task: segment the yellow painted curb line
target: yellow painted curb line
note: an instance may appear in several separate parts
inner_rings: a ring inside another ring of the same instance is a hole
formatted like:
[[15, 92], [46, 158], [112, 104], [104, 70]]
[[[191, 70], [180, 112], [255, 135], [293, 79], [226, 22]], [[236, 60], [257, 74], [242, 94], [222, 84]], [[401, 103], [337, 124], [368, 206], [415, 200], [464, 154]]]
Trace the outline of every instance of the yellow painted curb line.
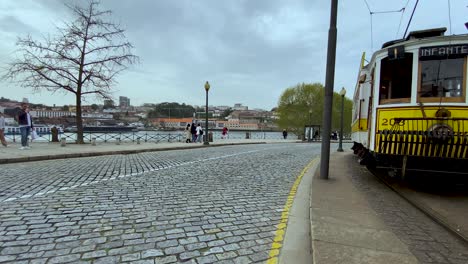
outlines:
[[281, 220], [277, 227], [275, 234], [274, 240], [271, 247], [269, 254], [269, 258], [266, 263], [269, 264], [277, 264], [279, 261], [278, 257], [282, 246], [287, 225], [289, 214], [290, 209], [294, 200], [299, 185], [303, 177], [308, 170], [318, 162], [319, 158], [315, 158], [308, 163], [301, 172], [296, 179], [292, 187], [288, 196], [281, 216]]

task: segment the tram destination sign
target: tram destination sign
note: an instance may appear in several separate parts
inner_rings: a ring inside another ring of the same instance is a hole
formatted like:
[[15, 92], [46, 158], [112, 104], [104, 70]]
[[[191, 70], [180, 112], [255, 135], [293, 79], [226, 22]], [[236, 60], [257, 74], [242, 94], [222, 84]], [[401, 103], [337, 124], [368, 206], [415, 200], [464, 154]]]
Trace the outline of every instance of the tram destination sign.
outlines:
[[419, 51], [419, 59], [422, 60], [429, 60], [447, 58], [456, 58], [463, 57], [467, 55], [468, 55], [468, 44], [457, 44], [453, 45], [432, 46], [428, 47], [421, 47]]

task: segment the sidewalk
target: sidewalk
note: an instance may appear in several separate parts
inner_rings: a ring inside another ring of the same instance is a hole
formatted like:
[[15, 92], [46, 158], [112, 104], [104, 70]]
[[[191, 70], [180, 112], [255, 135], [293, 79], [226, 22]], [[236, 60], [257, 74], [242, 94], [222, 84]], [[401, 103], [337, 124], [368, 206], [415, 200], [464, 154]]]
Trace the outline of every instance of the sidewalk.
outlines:
[[[333, 153], [330, 159], [329, 180], [323, 180], [319, 178], [319, 173], [317, 168], [312, 184], [310, 212], [313, 258], [315, 264], [336, 263], [418, 263], [417, 259], [411, 254], [406, 245], [402, 243], [392, 231], [381, 221], [376, 213], [371, 209], [364, 196], [354, 186], [349, 178], [350, 170], [355, 169], [351, 159], [346, 159], [347, 155], [352, 155], [351, 151], [350, 152]], [[364, 169], [359, 173], [371, 173]]]
[[[88, 143], [83, 145], [72, 144], [68, 144], [64, 147], [60, 147], [60, 143], [32, 143], [30, 150], [19, 150], [20, 144], [11, 144], [6, 148], [0, 146], [0, 164], [33, 161], [57, 159], [84, 157], [105, 155], [126, 154], [130, 154], [143, 152], [197, 148], [206, 147], [201, 143], [167, 142], [155, 143], [143, 142], [140, 144], [128, 142], [124, 142], [119, 145], [115, 143], [97, 143], [96, 147]], [[264, 140], [251, 139], [231, 140], [227, 139], [225, 140], [218, 140], [210, 143], [209, 147], [230, 145], [249, 144], [282, 143], [288, 143], [301, 142], [297, 140]]]

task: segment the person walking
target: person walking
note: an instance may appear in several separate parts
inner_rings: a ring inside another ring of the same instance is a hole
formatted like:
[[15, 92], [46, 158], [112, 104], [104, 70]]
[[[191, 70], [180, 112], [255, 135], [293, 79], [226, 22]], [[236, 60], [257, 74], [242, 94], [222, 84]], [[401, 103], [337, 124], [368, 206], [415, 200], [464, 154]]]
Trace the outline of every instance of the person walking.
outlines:
[[282, 133], [283, 134], [283, 138], [286, 139], [287, 139], [287, 136], [288, 134], [285, 128]]
[[30, 149], [29, 143], [28, 142], [28, 138], [32, 129], [34, 128], [31, 116], [29, 112], [29, 107], [27, 103], [22, 103], [21, 106], [21, 110], [18, 112], [17, 119], [20, 128], [21, 136], [21, 141], [22, 147], [20, 148], [21, 150]]
[[186, 143], [190, 143], [192, 139], [191, 126], [190, 124], [187, 124], [185, 131], [186, 139]]
[[192, 123], [191, 125], [191, 129], [190, 129], [192, 137], [192, 141], [190, 142], [195, 143], [197, 139], [196, 131], [196, 128], [195, 123]]
[[5, 128], [5, 121], [4, 114], [0, 112], [0, 141], [3, 146], [6, 147], [8, 146], [6, 141], [5, 138], [4, 134]]
[[228, 128], [227, 127], [223, 127], [222, 134], [222, 139], [226, 139], [228, 132]]
[[203, 130], [200, 124], [198, 124], [196, 128], [197, 143], [198, 142], [202, 142], [203, 134]]
[[319, 132], [317, 129], [314, 134], [314, 140], [317, 141], [319, 140]]

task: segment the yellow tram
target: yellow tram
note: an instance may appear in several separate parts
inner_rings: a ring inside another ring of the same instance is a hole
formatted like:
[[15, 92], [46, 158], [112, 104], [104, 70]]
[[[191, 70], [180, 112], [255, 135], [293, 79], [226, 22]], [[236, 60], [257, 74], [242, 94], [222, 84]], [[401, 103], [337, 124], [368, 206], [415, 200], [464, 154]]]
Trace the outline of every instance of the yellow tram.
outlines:
[[352, 128], [352, 137], [355, 143], [352, 150], [361, 157], [361, 163], [397, 171], [403, 176], [410, 172], [426, 171], [461, 174], [468, 174], [468, 117], [467, 74], [468, 34], [445, 36], [445, 27], [411, 32], [407, 38], [388, 42], [379, 50], [374, 53], [368, 64], [364, 65], [364, 54], [361, 64], [353, 100], [354, 102]]

